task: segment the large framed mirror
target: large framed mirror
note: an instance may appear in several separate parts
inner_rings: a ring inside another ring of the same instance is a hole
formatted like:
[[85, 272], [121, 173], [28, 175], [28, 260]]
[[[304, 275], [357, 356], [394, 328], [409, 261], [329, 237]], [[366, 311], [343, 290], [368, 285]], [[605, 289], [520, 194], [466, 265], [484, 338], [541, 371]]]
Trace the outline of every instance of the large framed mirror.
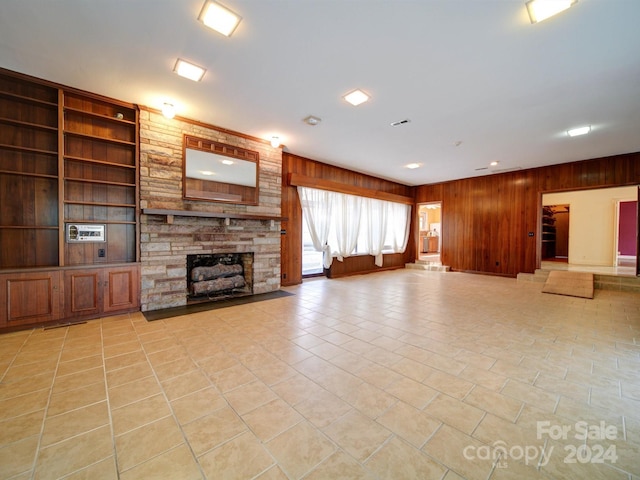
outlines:
[[254, 151], [185, 134], [183, 144], [183, 198], [190, 200], [199, 200], [240, 204], [257, 205], [259, 197], [259, 153]]

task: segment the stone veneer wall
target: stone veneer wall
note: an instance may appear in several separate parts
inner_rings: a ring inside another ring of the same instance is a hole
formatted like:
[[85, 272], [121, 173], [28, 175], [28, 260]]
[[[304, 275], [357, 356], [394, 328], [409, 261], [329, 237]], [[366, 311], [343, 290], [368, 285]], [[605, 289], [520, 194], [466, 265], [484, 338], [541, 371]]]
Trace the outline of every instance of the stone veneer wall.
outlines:
[[[179, 118], [167, 119], [155, 111], [141, 108], [140, 117], [140, 209], [162, 209], [279, 217], [281, 213], [281, 187], [282, 153], [280, 148], [272, 148], [269, 143], [237, 135], [225, 130]], [[140, 243], [141, 257], [141, 309], [145, 311], [185, 305], [187, 301], [186, 266], [186, 254], [199, 254], [235, 252], [254, 252], [253, 293], [266, 293], [280, 288], [280, 222], [260, 219], [230, 219], [227, 226], [224, 219], [175, 215], [172, 223], [167, 223], [167, 216], [142, 214]], [[182, 200], [182, 173], [183, 137], [185, 133], [256, 151], [260, 154], [259, 187], [259, 202], [258, 206], [238, 205], [213, 202]]]

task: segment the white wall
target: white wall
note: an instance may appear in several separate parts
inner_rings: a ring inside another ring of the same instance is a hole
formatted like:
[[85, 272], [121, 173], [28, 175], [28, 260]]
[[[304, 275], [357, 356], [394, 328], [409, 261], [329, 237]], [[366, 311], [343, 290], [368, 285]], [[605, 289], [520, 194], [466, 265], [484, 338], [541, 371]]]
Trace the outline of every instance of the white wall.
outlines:
[[569, 264], [607, 266], [615, 266], [615, 256], [617, 217], [617, 201], [636, 200], [637, 187], [622, 187], [543, 194], [542, 206], [565, 204], [570, 204], [569, 235]]

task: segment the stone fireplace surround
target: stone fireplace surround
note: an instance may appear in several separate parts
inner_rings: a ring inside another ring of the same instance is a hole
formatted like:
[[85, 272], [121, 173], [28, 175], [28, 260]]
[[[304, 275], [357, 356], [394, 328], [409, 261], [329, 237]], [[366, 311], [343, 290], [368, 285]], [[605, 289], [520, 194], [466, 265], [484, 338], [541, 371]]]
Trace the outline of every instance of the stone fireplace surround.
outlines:
[[[140, 116], [140, 208], [141, 310], [148, 311], [187, 305], [187, 255], [253, 252], [252, 282], [254, 295], [279, 290], [281, 257], [280, 244], [280, 222], [282, 187], [282, 150], [270, 146], [269, 142], [183, 118], [165, 119], [159, 112], [141, 107]], [[182, 142], [184, 133], [258, 151], [260, 156], [259, 185], [259, 205], [240, 205], [183, 200], [182, 195]]]
[[280, 289], [280, 239], [279, 222], [275, 222], [272, 228], [270, 220], [230, 220], [227, 227], [224, 219], [176, 216], [172, 224], [168, 224], [163, 215], [143, 215], [142, 236], [147, 240], [141, 246], [143, 256], [141, 302], [144, 311], [188, 305], [187, 274], [187, 255], [194, 255], [253, 252], [252, 282], [254, 294], [265, 293]]

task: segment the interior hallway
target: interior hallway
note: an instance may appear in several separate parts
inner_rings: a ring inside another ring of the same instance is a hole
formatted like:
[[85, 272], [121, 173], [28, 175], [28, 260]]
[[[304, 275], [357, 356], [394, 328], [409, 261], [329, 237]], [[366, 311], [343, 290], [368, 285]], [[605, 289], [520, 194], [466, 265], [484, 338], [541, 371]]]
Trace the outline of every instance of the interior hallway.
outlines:
[[[542, 294], [541, 285], [492, 276], [428, 272], [407, 269], [333, 280], [315, 279], [287, 289], [293, 296], [149, 322], [139, 313], [47, 330], [38, 329], [0, 335], [0, 477], [4, 479], [269, 479], [494, 479], [523, 478], [630, 479], [640, 477], [640, 296], [631, 293], [597, 290], [593, 300]], [[589, 452], [615, 447], [615, 462], [610, 455], [603, 463], [565, 463], [568, 448], [579, 448], [585, 441], [537, 433], [538, 421], [574, 429], [577, 421], [616, 430], [613, 439], [586, 441]], [[508, 450], [498, 461], [480, 458], [480, 446], [495, 453], [501, 444]], [[537, 454], [527, 464], [516, 456], [518, 447], [535, 446]], [[541, 447], [548, 455], [548, 463], [539, 467]]]

